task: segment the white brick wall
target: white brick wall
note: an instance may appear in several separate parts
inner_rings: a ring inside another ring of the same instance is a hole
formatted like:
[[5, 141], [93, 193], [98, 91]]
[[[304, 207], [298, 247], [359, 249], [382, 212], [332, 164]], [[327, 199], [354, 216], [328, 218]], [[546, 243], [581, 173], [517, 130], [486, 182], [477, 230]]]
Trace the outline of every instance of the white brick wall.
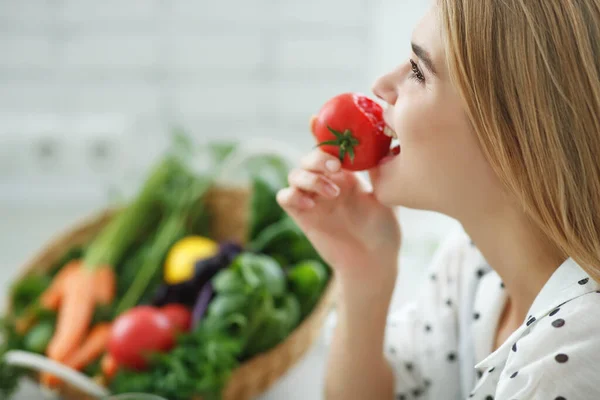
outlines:
[[[0, 184], [19, 181], [23, 175], [33, 182], [37, 179], [75, 185], [84, 176], [101, 186], [112, 177], [117, 180], [120, 169], [145, 165], [164, 143], [169, 123], [178, 123], [191, 130], [199, 139], [220, 137], [250, 139], [257, 136], [270, 136], [310, 149], [311, 143], [306, 120], [331, 96], [346, 90], [368, 91], [372, 78], [368, 73], [373, 26], [371, 16], [381, 0], [104, 0], [0, 0], [0, 143], [3, 150], [0, 165]], [[101, 122], [106, 114], [107, 121], [122, 120], [111, 130], [80, 125], [89, 115]], [[38, 160], [47, 140], [59, 147], [52, 157]], [[137, 148], [141, 137], [156, 150], [145, 155]], [[108, 143], [106, 153], [92, 150], [102, 135]], [[42, 115], [52, 115], [61, 123], [44, 125]], [[24, 132], [32, 119], [42, 121], [42, 125]], [[8, 126], [6, 113], [13, 115], [15, 122]], [[7, 190], [0, 190], [0, 203]]]

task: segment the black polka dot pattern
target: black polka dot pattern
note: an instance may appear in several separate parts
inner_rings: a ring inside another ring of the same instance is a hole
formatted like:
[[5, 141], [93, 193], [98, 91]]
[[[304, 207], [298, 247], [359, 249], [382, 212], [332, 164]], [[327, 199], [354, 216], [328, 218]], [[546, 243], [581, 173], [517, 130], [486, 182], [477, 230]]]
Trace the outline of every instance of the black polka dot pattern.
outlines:
[[566, 363], [568, 360], [569, 359], [567, 355], [562, 353], [555, 356], [555, 360], [559, 363]]
[[589, 278], [586, 278], [581, 280], [577, 283], [580, 285], [584, 285], [588, 283], [589, 282]]
[[504, 289], [505, 287], [504, 281], [503, 283], [502, 281], [500, 285], [501, 289]]
[[493, 396], [489, 395], [484, 399], [489, 400], [494, 400]]
[[526, 325], [529, 326], [535, 322], [536, 320], [536, 318], [532, 316], [527, 322]]
[[482, 278], [485, 274], [485, 270], [484, 269], [481, 269], [477, 270], [477, 276], [478, 278]]
[[473, 314], [473, 316], [474, 320], [478, 320], [480, 317], [480, 313], [476, 312]]
[[512, 351], [515, 352], [517, 352], [517, 343], [515, 342], [512, 347]]
[[401, 393], [397, 394], [396, 399], [397, 400], [407, 400], [407, 396], [405, 395], [406, 394]]
[[427, 324], [425, 326], [425, 331], [427, 332], [431, 332], [432, 328], [431, 325]]
[[495, 367], [491, 367], [488, 371], [488, 373], [492, 373], [495, 369]]
[[557, 314], [560, 310], [560, 308], [556, 308], [556, 309], [552, 311], [549, 315], [549, 316], [553, 316]]
[[452, 307], [452, 301], [451, 299], [447, 299], [446, 304], [446, 305], [450, 307], [451, 305]]
[[416, 388], [412, 391], [412, 395], [415, 397], [418, 397], [422, 395], [423, 393], [422, 389], [418, 388]]
[[555, 328], [559, 328], [564, 326], [565, 324], [565, 320], [563, 319], [558, 319], [554, 321], [553, 320], [552, 324]]
[[562, 396], [559, 396], [554, 399], [556, 400], [567, 400], [566, 398]]
[[516, 371], [509, 377], [512, 379], [513, 379], [518, 375], [518, 371]]
[[430, 277], [431, 280], [434, 281], [438, 278], [437, 277], [436, 274], [432, 274]]
[[449, 353], [447, 357], [448, 361], [453, 362], [456, 360], [456, 354], [454, 352], [450, 352], [452, 353]]

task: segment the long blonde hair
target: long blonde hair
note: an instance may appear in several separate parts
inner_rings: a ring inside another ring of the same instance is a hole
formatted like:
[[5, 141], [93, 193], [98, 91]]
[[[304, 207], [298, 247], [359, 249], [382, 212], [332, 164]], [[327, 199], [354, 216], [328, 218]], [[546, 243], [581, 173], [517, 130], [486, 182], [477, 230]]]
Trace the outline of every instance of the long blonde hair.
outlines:
[[484, 153], [502, 182], [520, 201], [527, 213], [560, 248], [582, 266], [595, 281], [600, 281], [600, 0], [437, 0], [450, 75], [465, 103], [467, 111]]

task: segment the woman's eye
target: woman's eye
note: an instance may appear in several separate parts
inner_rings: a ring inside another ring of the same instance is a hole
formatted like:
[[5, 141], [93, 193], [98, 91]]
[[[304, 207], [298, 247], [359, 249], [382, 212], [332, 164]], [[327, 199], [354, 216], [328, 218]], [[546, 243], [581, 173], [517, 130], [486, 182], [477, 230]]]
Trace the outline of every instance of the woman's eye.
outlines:
[[412, 59], [410, 61], [412, 69], [411, 79], [414, 79], [420, 83], [424, 83], [425, 82], [425, 78], [418, 66]]

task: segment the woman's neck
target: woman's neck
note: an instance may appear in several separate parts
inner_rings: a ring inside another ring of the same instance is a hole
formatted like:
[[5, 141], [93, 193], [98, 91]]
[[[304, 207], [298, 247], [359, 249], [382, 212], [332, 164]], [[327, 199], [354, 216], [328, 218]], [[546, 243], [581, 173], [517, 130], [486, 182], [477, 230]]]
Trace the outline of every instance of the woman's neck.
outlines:
[[483, 215], [472, 215], [460, 219], [464, 228], [490, 265], [502, 279], [511, 304], [510, 322], [518, 325], [527, 317], [527, 313], [539, 292], [554, 272], [567, 258], [557, 246], [521, 212], [507, 206], [500, 211], [496, 210], [492, 213], [488, 212]]

